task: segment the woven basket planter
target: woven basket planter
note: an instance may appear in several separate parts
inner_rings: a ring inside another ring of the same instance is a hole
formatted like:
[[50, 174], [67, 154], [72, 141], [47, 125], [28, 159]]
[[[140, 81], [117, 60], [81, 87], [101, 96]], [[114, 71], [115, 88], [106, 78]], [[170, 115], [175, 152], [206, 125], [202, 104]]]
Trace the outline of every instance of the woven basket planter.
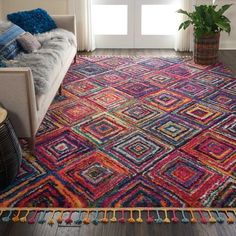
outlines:
[[219, 42], [220, 38], [220, 33], [215, 33], [217, 34], [209, 35], [205, 35], [200, 38], [199, 39], [195, 38], [194, 49], [194, 62], [197, 64], [207, 65], [211, 65], [217, 63], [218, 61]]
[[0, 181], [0, 188], [1, 190], [7, 187], [15, 178], [18, 173], [20, 167], [22, 156], [22, 152], [19, 143], [12, 126], [7, 116], [6, 117], [6, 118], [0, 122]]

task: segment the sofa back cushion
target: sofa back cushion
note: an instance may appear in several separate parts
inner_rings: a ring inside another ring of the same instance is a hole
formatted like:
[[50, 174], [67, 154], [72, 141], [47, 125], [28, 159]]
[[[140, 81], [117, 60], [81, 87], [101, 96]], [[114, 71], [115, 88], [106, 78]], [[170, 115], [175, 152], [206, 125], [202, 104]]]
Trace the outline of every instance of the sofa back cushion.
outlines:
[[6, 31], [1, 34], [0, 35], [0, 55], [9, 60], [10, 59], [14, 59], [14, 57], [22, 51], [22, 49], [16, 39], [25, 32], [23, 29], [16, 25], [12, 24]]
[[7, 15], [8, 20], [19, 26], [26, 31], [31, 32], [29, 33], [34, 34], [43, 33], [51, 30], [57, 28], [56, 24], [52, 18], [50, 17], [46, 11], [40, 8], [29, 11], [25, 11], [13, 13]]

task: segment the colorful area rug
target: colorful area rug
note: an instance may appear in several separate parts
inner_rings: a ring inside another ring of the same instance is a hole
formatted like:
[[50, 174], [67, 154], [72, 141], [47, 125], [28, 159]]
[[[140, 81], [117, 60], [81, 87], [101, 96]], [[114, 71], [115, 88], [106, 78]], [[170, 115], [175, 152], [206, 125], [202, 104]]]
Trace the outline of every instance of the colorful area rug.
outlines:
[[230, 71], [221, 64], [210, 66], [201, 66], [194, 64], [190, 58], [121, 57], [104, 56], [82, 57], [77, 58], [77, 63], [72, 65], [66, 76], [64, 83], [63, 95], [56, 97], [38, 131], [35, 151], [35, 155], [25, 154], [19, 175], [13, 184], [0, 193], [0, 207], [61, 207], [65, 208], [102, 207], [219, 207], [236, 207], [236, 80]]

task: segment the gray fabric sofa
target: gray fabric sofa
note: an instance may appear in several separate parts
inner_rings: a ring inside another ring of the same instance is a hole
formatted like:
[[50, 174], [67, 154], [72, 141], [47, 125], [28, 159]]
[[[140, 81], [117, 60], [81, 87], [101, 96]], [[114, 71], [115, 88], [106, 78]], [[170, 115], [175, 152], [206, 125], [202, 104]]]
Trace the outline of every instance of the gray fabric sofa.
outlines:
[[[62, 61], [56, 61], [55, 65], [46, 70], [48, 74], [49, 82], [49, 87], [44, 93], [36, 94], [35, 89], [34, 77], [32, 72], [36, 68], [24, 67], [16, 67], [0, 68], [0, 103], [8, 110], [10, 119], [18, 137], [28, 139], [31, 149], [34, 149], [35, 137], [38, 129], [49, 107], [60, 87], [67, 72], [71, 64], [76, 57], [77, 49], [76, 43], [73, 45], [68, 46], [64, 52], [61, 52]], [[66, 15], [67, 16], [52, 16], [58, 27], [71, 32], [76, 36], [76, 25], [75, 17]], [[44, 63], [48, 63], [46, 59]]]

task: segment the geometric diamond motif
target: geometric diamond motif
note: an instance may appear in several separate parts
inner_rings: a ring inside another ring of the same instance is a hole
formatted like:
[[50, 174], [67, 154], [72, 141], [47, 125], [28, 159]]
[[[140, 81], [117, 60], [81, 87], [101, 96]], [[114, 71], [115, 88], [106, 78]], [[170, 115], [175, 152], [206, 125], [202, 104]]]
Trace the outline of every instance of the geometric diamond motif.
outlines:
[[202, 198], [202, 203], [203, 201], [205, 205], [210, 205], [212, 206], [221, 208], [222, 207], [236, 207], [236, 181], [231, 178], [227, 179], [229, 180], [223, 181], [222, 181], [220, 185], [217, 186], [217, 191], [213, 191], [208, 194], [204, 195]]
[[202, 197], [202, 193], [223, 182], [227, 178], [222, 175], [211, 169], [206, 166], [187, 154], [181, 152], [176, 150], [164, 158], [155, 165], [153, 167], [146, 175], [151, 178], [154, 183], [157, 183], [164, 187], [169, 188], [171, 187], [172, 191], [187, 202], [189, 206], [193, 205], [197, 205], [200, 197]]
[[161, 159], [161, 158], [172, 150], [173, 150], [173, 147], [169, 146], [157, 139], [153, 139], [144, 134], [140, 132], [134, 132], [129, 134], [114, 142], [105, 147], [105, 149], [109, 154], [110, 152], [119, 163], [123, 163], [127, 166], [132, 169], [136, 172], [140, 173], [157, 161]]
[[209, 95], [208, 97], [204, 98], [204, 101], [212, 104], [218, 106], [216, 107], [221, 107], [229, 111], [236, 111], [236, 96], [232, 94], [218, 90], [218, 91], [215, 92]]
[[102, 89], [102, 87], [92, 83], [87, 80], [84, 80], [80, 81], [76, 81], [65, 86], [65, 89], [71, 93], [79, 97], [81, 97], [85, 96], [94, 92], [96, 92]]
[[196, 68], [197, 68], [201, 70], [205, 70], [206, 72], [207, 73], [208, 73], [207, 69], [212, 67], [210, 66], [212, 65], [208, 66], [210, 65], [206, 65], [196, 64], [193, 59], [186, 61], [185, 63], [190, 66]]
[[[72, 63], [70, 67], [67, 72], [66, 76], [63, 81], [63, 84], [67, 84], [72, 82], [75, 81], [83, 80], [85, 77], [84, 75], [80, 74], [80, 73], [77, 69], [78, 64], [80, 64], [84, 63], [84, 60], [83, 59], [81, 60], [77, 58], [76, 63]], [[87, 60], [86, 61], [87, 63]]]
[[152, 71], [152, 72], [144, 74], [140, 80], [142, 79], [144, 81], [148, 82], [153, 85], [157, 87], [163, 88], [164, 87], [168, 85], [172, 84], [177, 81], [178, 81], [178, 79], [174, 77], [168, 76], [163, 74], [159, 74], [159, 72], [157, 71]]
[[107, 178], [110, 178], [113, 174], [113, 172], [109, 169], [107, 169], [102, 166], [98, 163], [93, 163], [95, 164], [89, 167], [89, 168], [84, 170], [81, 172], [81, 176], [82, 176], [90, 183], [97, 186]]
[[[66, 104], [75, 102], [78, 98], [77, 96], [73, 95], [73, 94], [68, 92], [65, 90], [63, 90], [63, 94], [59, 95], [59, 94], [55, 96], [55, 97], [51, 104], [50, 109], [51, 110], [55, 109], [53, 108], [64, 106]], [[42, 104], [38, 104], [39, 107]]]
[[37, 136], [39, 136], [47, 133], [47, 134], [55, 130], [56, 130], [62, 126], [57, 123], [52, 121], [46, 116], [40, 125], [39, 130], [38, 128]]
[[30, 157], [24, 157], [26, 158], [22, 159], [22, 163], [18, 174], [16, 180], [18, 182], [18, 186], [19, 186], [21, 182], [25, 181], [27, 179], [33, 178], [37, 176], [39, 176], [45, 174], [45, 170], [41, 168], [40, 167], [36, 161], [35, 158]]
[[96, 151], [85, 157], [80, 159], [77, 159], [76, 163], [67, 166], [59, 172], [63, 180], [69, 182], [71, 190], [76, 194], [80, 195], [82, 191], [86, 196], [92, 202], [100, 197], [105, 193], [117, 186], [121, 182], [125, 179], [130, 176], [131, 173], [128, 168], [117, 162], [105, 154], [99, 151]]
[[192, 101], [188, 98], [173, 92], [171, 92], [167, 90], [162, 90], [162, 91], [146, 95], [143, 99], [143, 103], [144, 102], [154, 107], [156, 107], [168, 112], [171, 111], [172, 111], [178, 108], [184, 104], [190, 102], [188, 101]]
[[220, 66], [216, 66], [211, 69], [211, 71], [215, 73], [216, 74], [217, 74], [230, 77], [232, 78], [234, 76], [231, 70], [224, 65], [222, 64], [218, 65]]
[[206, 131], [193, 139], [182, 147], [180, 148], [188, 153], [192, 155], [201, 161], [214, 167], [222, 171], [236, 176], [236, 142], [222, 135], [217, 134], [213, 132]]
[[157, 109], [154, 109], [151, 107], [141, 103], [136, 102], [138, 103], [129, 104], [129, 103], [122, 107], [117, 109], [113, 110], [113, 114], [128, 122], [135, 124], [140, 124], [155, 117], [160, 117], [164, 114], [165, 114], [162, 110], [155, 108]]
[[128, 79], [130, 77], [122, 73], [120, 73], [116, 71], [112, 71], [105, 74], [102, 74], [98, 76], [91, 78], [90, 81], [92, 81], [97, 84], [101, 86], [107, 87], [108, 86], [116, 86], [122, 83]]
[[54, 175], [50, 175], [43, 178], [36, 179], [32, 182], [22, 191], [18, 192], [18, 194], [14, 195], [9, 202], [4, 203], [6, 207], [13, 204], [17, 207], [59, 207], [63, 205], [64, 207], [69, 208], [73, 206], [79, 207], [87, 205], [84, 199], [78, 195], [76, 196], [66, 188], [64, 188], [64, 183], [61, 183]]
[[140, 97], [151, 92], [158, 91], [159, 89], [159, 88], [152, 85], [145, 81], [144, 82], [134, 81], [132, 81], [132, 80], [128, 82], [120, 85], [121, 86], [119, 86], [115, 88], [126, 93], [136, 98]]
[[133, 62], [132, 61], [131, 58], [123, 58], [119, 57], [115, 58], [111, 57], [110, 59], [109, 57], [99, 61], [98, 64], [104, 67], [106, 67], [110, 69], [110, 68], [113, 69], [118, 68], [122, 66], [123, 67], [128, 65]]
[[22, 161], [19, 172], [16, 177], [14, 181], [15, 186], [13, 190], [11, 185], [2, 190], [0, 190], [0, 205], [1, 207], [5, 206], [9, 206], [9, 203], [7, 199], [12, 197], [16, 195], [19, 190], [22, 191], [22, 186], [27, 185], [28, 185], [29, 181], [31, 182], [35, 179], [41, 176], [45, 176], [46, 171], [36, 162], [35, 158], [27, 157], [27, 156], [22, 159]]
[[168, 189], [157, 183], [154, 185], [147, 179], [140, 175], [135, 176], [137, 177], [132, 178], [129, 182], [118, 185], [113, 191], [108, 194], [105, 193], [103, 197], [98, 200], [98, 205], [103, 206], [107, 206], [107, 205], [111, 206], [128, 207], [164, 207], [179, 206], [183, 206], [185, 202], [174, 193], [168, 191]]
[[37, 140], [36, 148], [35, 152], [40, 158], [40, 159], [47, 168], [54, 170], [63, 166], [71, 162], [80, 155], [82, 155], [89, 152], [95, 148], [93, 144], [86, 139], [81, 136], [74, 133], [68, 129], [61, 129], [57, 131]]
[[231, 93], [236, 94], [236, 82], [234, 78], [232, 83], [229, 83], [227, 84], [222, 88], [230, 92]]
[[105, 72], [109, 70], [108, 69], [101, 66], [95, 63], [91, 63], [85, 62], [87, 63], [77, 64], [77, 65], [72, 67], [71, 72], [72, 73], [74, 73], [75, 72], [80, 74], [81, 75], [88, 77], [94, 76]]
[[223, 85], [225, 85], [231, 81], [232, 81], [232, 79], [218, 75], [217, 75], [213, 73], [204, 73], [204, 74], [193, 78], [193, 80], [194, 80], [203, 84], [204, 84], [212, 86], [219, 87], [219, 88]]
[[225, 135], [226, 136], [232, 139], [236, 140], [236, 115], [232, 114], [225, 119], [219, 122], [214, 126], [211, 128], [216, 132], [218, 132]]
[[100, 115], [102, 116], [95, 117], [95, 118], [84, 123], [81, 123], [77, 125], [72, 128], [75, 132], [83, 134], [86, 134], [86, 137], [88, 137], [93, 141], [98, 144], [106, 143], [107, 142], [128, 131], [128, 129], [123, 123], [115, 121], [112, 117], [113, 116], [104, 115]]
[[93, 106], [90, 107], [87, 105], [77, 101], [76, 103], [71, 103], [57, 108], [52, 111], [51, 115], [52, 115], [55, 121], [56, 119], [59, 123], [64, 124], [70, 126], [70, 125], [74, 125], [82, 121], [82, 120], [89, 119], [89, 117], [93, 116], [94, 115], [100, 111], [97, 107]]
[[126, 74], [130, 76], [131, 77], [135, 78], [140, 75], [142, 75], [147, 72], [149, 72], [149, 69], [144, 67], [145, 66], [142, 66], [137, 64], [135, 65], [130, 65], [130, 66], [119, 69], [118, 71]]
[[116, 107], [119, 106], [124, 103], [128, 101], [127, 100], [131, 98], [130, 96], [120, 91], [116, 90], [112, 88], [108, 88], [100, 91], [89, 96], [86, 98], [94, 104], [96, 104], [102, 108], [106, 109], [108, 110]]
[[184, 78], [188, 77], [188, 79], [192, 77], [192, 76], [197, 74], [202, 71], [201, 70], [195, 67], [190, 66], [188, 65], [184, 65], [178, 64], [176, 65], [163, 70], [162, 72], [166, 73], [166, 74], [174, 76], [178, 78]]
[[158, 70], [163, 69], [172, 65], [173, 65], [173, 63], [165, 61], [161, 59], [157, 58], [151, 58], [153, 59], [149, 59], [139, 62], [141, 63], [137, 63], [139, 64], [152, 69]]
[[79, 72], [73, 71], [70, 70], [73, 68], [73, 65], [71, 65], [71, 69], [69, 69], [66, 76], [63, 81], [63, 84], [66, 85], [75, 81], [84, 80], [84, 76], [83, 76], [79, 74], [77, 73]]
[[169, 143], [177, 147], [181, 145], [201, 131], [201, 128], [187, 122], [171, 115], [167, 115], [162, 118], [155, 119], [149, 122], [146, 123], [141, 127], [145, 130], [149, 132], [153, 135], [160, 138], [160, 139]]
[[218, 118], [222, 117], [225, 114], [216, 110], [203, 105], [202, 104], [192, 103], [193, 104], [188, 104], [188, 105], [182, 108], [177, 112], [176, 113], [177, 115], [187, 119], [191, 121], [194, 121], [202, 125], [211, 125], [218, 121], [217, 117]]
[[184, 94], [192, 98], [201, 98], [206, 96], [212, 93], [214, 90], [213, 88], [205, 85], [203, 85], [199, 83], [188, 81], [182, 81], [178, 82], [172, 86], [171, 87], [170, 89], [175, 92], [182, 94]]

